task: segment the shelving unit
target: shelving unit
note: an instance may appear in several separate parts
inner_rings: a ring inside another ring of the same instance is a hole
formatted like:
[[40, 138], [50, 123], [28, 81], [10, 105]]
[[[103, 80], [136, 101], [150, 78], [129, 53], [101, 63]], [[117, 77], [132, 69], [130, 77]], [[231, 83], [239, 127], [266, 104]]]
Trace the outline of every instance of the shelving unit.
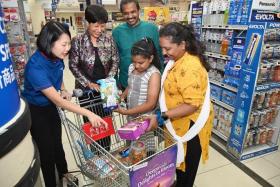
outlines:
[[211, 25], [202, 25], [202, 28], [205, 29], [220, 29], [235, 30], [247, 30], [248, 28], [248, 26], [246, 25], [215, 25], [217, 26]]
[[228, 137], [227, 137], [219, 131], [214, 128], [213, 127], [212, 131], [214, 134], [223, 140], [226, 141], [228, 140]]
[[4, 19], [5, 24], [5, 28], [7, 32], [7, 36], [9, 41], [10, 51], [12, 56], [13, 62], [13, 66], [16, 78], [20, 89], [23, 89], [24, 71], [25, 65], [31, 53], [30, 37], [28, 31], [26, 19], [24, 9], [23, 2], [19, 0], [14, 0], [7, 3], [3, 3]]
[[236, 111], [235, 110], [235, 108], [223, 102], [213, 98], [211, 98], [211, 101], [216, 104], [223, 107], [232, 112]]
[[217, 53], [209, 52], [205, 52], [205, 55], [211, 57], [222, 59], [226, 60], [230, 60], [230, 56], [226, 55], [224, 55]]
[[[264, 154], [278, 149], [278, 142], [280, 131], [280, 55], [280, 44], [279, 40], [280, 36], [280, 21], [274, 13], [278, 7], [272, 8], [270, 12], [266, 12], [256, 9], [257, 0], [247, 1], [241, 5], [235, 5], [236, 1], [220, 0], [219, 4], [227, 6], [221, 8], [208, 1], [203, 2], [203, 18], [200, 38], [206, 45], [206, 51], [205, 55], [212, 68], [209, 72], [209, 76], [211, 88], [211, 100], [214, 104], [215, 118], [213, 128], [213, 133], [225, 143], [221, 144], [224, 150], [241, 160]], [[275, 15], [274, 22], [270, 22], [262, 17], [256, 17], [264, 14]], [[227, 17], [223, 12], [228, 12], [228, 20], [224, 21]], [[237, 12], [242, 8], [241, 15]]]
[[231, 91], [233, 92], [237, 92], [237, 88], [233, 87], [218, 81], [214, 80], [210, 80], [210, 83], [221, 87]]

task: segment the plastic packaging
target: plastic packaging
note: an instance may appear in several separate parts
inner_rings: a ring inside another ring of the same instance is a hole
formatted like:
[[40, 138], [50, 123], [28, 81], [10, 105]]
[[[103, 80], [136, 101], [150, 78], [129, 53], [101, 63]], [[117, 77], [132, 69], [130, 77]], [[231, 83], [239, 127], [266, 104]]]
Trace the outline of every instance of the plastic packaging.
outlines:
[[134, 141], [136, 142], [132, 142], [131, 147], [131, 156], [130, 154], [132, 162], [134, 164], [135, 164], [139, 162], [145, 158], [146, 156], [146, 148], [144, 142], [140, 141]]

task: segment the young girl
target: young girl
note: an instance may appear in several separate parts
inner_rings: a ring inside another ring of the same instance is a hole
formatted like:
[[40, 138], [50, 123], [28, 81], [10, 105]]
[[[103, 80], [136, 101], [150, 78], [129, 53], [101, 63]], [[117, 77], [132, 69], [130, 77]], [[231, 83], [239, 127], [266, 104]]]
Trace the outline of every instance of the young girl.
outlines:
[[144, 38], [134, 44], [131, 50], [132, 60], [133, 63], [129, 66], [128, 73], [128, 86], [125, 90], [121, 96], [122, 101], [127, 97], [127, 109], [119, 108], [116, 111], [122, 114], [128, 115], [128, 119], [132, 119], [140, 115], [153, 113], [153, 112], [157, 105], [160, 88], [160, 71], [159, 71], [161, 67], [159, 58], [154, 44], [151, 38]]

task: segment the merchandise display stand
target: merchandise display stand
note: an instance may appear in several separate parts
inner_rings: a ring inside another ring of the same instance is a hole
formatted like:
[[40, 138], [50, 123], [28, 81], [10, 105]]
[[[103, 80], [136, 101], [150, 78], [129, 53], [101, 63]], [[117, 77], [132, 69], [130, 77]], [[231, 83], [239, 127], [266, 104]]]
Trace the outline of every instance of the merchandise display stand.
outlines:
[[[1, 0], [0, 7], [0, 47], [1, 51], [0, 56], [0, 104], [1, 102], [0, 112], [1, 116], [0, 121], [0, 168], [4, 171], [0, 173], [1, 186], [34, 186], [34, 185], [38, 178], [40, 169], [40, 164], [38, 151], [32, 140], [32, 138], [29, 132], [31, 124], [30, 114], [27, 103], [23, 100], [20, 97], [12, 64], [12, 54], [10, 53], [8, 40], [4, 22], [7, 18], [17, 19], [17, 9], [14, 8], [15, 2], [9, 1], [8, 4], [2, 4]], [[1, 5], [10, 5], [5, 10], [5, 15]]]
[[27, 60], [31, 53], [29, 36], [27, 32], [27, 27], [24, 10], [23, 3], [24, 2], [15, 0], [13, 1], [9, 1], [9, 3], [3, 3], [3, 7], [5, 27], [7, 34], [10, 46], [10, 51], [13, 59], [13, 63], [15, 75], [20, 89], [22, 89], [23, 85], [23, 80], [25, 64], [26, 64]]
[[279, 2], [263, 5], [258, 0], [248, 1], [225, 0], [221, 1], [212, 0], [203, 3], [203, 18], [200, 38], [206, 45], [206, 56], [212, 68], [209, 75], [211, 86], [211, 98], [214, 105], [215, 114], [214, 127], [212, 132], [222, 140], [226, 145], [225, 149], [237, 158], [241, 160], [246, 159], [273, 151], [278, 149], [277, 141], [278, 143], [280, 124], [280, 115], [278, 115], [280, 107], [280, 79], [279, 75], [280, 69], [280, 19], [277, 15], [277, 10], [279, 14]]

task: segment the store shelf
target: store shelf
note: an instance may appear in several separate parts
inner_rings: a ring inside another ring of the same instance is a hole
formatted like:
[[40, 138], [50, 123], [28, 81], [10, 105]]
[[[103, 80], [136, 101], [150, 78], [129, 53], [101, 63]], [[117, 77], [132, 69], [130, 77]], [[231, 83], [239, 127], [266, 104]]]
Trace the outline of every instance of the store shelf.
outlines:
[[233, 87], [218, 81], [212, 80], [210, 80], [210, 83], [221, 87], [231, 91], [237, 93], [237, 88]]
[[77, 13], [84, 14], [85, 12], [86, 11], [72, 10], [59, 10], [55, 12], [58, 13]]
[[241, 154], [240, 160], [244, 160], [247, 159], [261, 155], [265, 154], [278, 150], [278, 145], [272, 145], [272, 146], [265, 144], [261, 145], [260, 145], [248, 148], [244, 150], [242, 156]]
[[223, 134], [214, 128], [212, 128], [212, 132], [217, 136], [223, 140], [226, 141], [228, 140], [228, 137], [227, 137]]
[[261, 84], [257, 85], [255, 89], [257, 92], [266, 91], [270, 90], [271, 89], [280, 88], [280, 83], [274, 82], [270, 83]]
[[226, 55], [224, 55], [217, 53], [209, 52], [205, 52], [205, 55], [208, 56], [216, 58], [218, 58], [226, 60], [230, 60], [230, 56]]
[[247, 30], [248, 28], [248, 26], [244, 25], [202, 25], [202, 28], [209, 29], [225, 29], [240, 30]]
[[225, 103], [215, 99], [211, 98], [211, 101], [216, 104], [223, 107], [232, 112], [236, 111], [235, 110], [235, 108]]

